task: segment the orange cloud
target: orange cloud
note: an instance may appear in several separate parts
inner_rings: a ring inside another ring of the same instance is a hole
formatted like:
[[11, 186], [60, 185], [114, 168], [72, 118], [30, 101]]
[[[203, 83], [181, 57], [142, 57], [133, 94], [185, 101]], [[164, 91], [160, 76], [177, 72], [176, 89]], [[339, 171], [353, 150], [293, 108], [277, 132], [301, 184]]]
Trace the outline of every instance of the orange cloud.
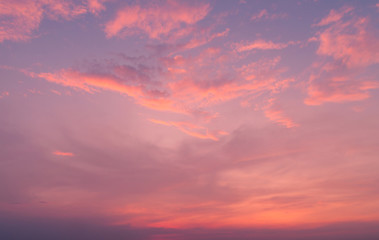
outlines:
[[192, 5], [171, 0], [168, 1], [152, 4], [148, 6], [138, 6], [140, 5], [127, 6], [118, 11], [116, 17], [106, 24], [105, 30], [107, 37], [113, 37], [122, 33], [129, 35], [141, 32], [146, 34], [151, 38], [159, 39], [162, 35], [166, 35], [172, 31], [181, 28], [184, 24], [188, 26], [193, 24], [204, 18], [210, 10], [209, 4]]
[[72, 157], [75, 155], [73, 153], [69, 152], [54, 151], [53, 154], [59, 156], [63, 156]]

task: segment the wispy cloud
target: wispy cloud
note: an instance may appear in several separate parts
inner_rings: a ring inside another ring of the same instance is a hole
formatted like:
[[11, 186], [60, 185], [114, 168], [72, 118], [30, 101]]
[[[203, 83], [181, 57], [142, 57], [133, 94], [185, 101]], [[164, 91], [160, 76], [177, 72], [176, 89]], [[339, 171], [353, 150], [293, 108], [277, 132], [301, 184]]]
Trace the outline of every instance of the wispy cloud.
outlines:
[[169, 121], [165, 121], [154, 119], [150, 119], [148, 120], [154, 123], [163, 125], [167, 126], [171, 126], [175, 127], [186, 134], [190, 135], [190, 136], [202, 139], [210, 139], [216, 141], [218, 141], [220, 136], [224, 135], [228, 135], [228, 133], [224, 131], [211, 131], [206, 128], [201, 126], [195, 125], [189, 122], [181, 122]]
[[353, 9], [352, 7], [346, 7], [346, 6], [338, 10], [333, 10], [335, 9], [330, 10], [329, 14], [318, 22], [318, 23], [314, 25], [318, 26], [323, 26], [328, 25], [332, 23], [340, 21], [345, 15], [350, 13]]
[[11, 94], [7, 91], [5, 91], [0, 94], [0, 99], [6, 97], [10, 95]]
[[101, 2], [96, 0], [90, 0], [86, 3], [82, 3], [69, 0], [66, 1], [62, 0], [56, 0], [50, 1], [40, 0], [30, 1], [17, 0], [13, 1], [0, 1], [0, 43], [6, 40], [15, 41], [25, 41], [33, 37], [34, 33], [38, 29], [41, 22], [45, 17], [56, 20], [61, 19], [70, 20], [89, 11], [95, 13], [105, 9]]
[[280, 107], [278, 103], [276, 103], [275, 99], [270, 99], [268, 105], [264, 107], [265, 111], [264, 112], [266, 117], [272, 121], [276, 122], [281, 125], [285, 126], [287, 128], [291, 128], [299, 126], [299, 125], [294, 122], [294, 121], [287, 117], [283, 111]]
[[74, 153], [69, 152], [55, 151], [54, 150], [53, 154], [58, 156], [71, 157], [75, 156]]
[[348, 21], [340, 21], [336, 22], [326, 29], [320, 32], [319, 39], [320, 45], [317, 51], [318, 54], [323, 55], [330, 56], [337, 60], [341, 61], [349, 67], [364, 66], [370, 65], [379, 62], [379, 53], [375, 50], [379, 48], [378, 38], [379, 34], [375, 29], [369, 29], [369, 19], [365, 18], [355, 18]]
[[259, 13], [253, 15], [250, 19], [251, 21], [255, 21], [268, 20], [282, 19], [287, 17], [287, 14], [283, 13], [269, 13], [266, 9], [262, 9]]
[[[314, 41], [319, 41], [319, 46], [316, 53], [320, 56], [329, 58], [324, 58], [325, 63], [315, 65], [314, 72], [310, 77], [308, 89], [308, 97], [304, 102], [309, 105], [319, 105], [328, 102], [341, 103], [346, 102], [361, 101], [369, 98], [370, 94], [369, 90], [379, 88], [374, 76], [370, 74], [362, 77], [361, 72], [366, 70], [372, 65], [379, 63], [379, 54], [375, 49], [379, 49], [379, 33], [372, 27], [368, 18], [357, 16], [352, 7], [344, 7], [338, 10], [331, 10], [328, 16], [322, 19], [316, 26], [327, 27], [321, 29]], [[349, 18], [344, 18], [345, 15], [349, 15]]]
[[243, 42], [235, 44], [235, 50], [238, 52], [243, 52], [253, 50], [277, 50], [285, 48], [291, 45], [294, 45], [298, 43], [296, 42], [291, 41], [287, 43], [275, 43], [271, 41], [267, 41], [260, 39], [259, 39], [252, 42]]
[[184, 25], [189, 26], [204, 18], [210, 10], [210, 4], [192, 4], [176, 1], [163, 1], [149, 4], [148, 6], [130, 5], [120, 9], [114, 19], [110, 21], [106, 24], [105, 31], [108, 37], [113, 37], [122, 34], [128, 35], [138, 33], [143, 33], [147, 35], [151, 38], [157, 39], [172, 32], [172, 31], [177, 30]]

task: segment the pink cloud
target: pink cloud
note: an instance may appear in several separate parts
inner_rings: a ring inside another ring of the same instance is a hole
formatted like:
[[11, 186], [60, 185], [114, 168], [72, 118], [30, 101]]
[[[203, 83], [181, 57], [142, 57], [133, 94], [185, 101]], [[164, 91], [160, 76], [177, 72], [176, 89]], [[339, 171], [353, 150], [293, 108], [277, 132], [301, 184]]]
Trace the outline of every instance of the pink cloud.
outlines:
[[32, 1], [24, 0], [13, 0], [11, 1], [0, 1], [0, 43], [6, 40], [17, 41], [24, 41], [33, 37], [33, 33], [37, 30], [44, 17], [55, 20], [62, 18], [66, 20], [70, 20], [89, 11], [93, 13], [96, 13], [104, 8], [100, 1], [94, 0], [89, 0], [87, 4], [84, 4], [69, 0], [36, 0]]
[[[167, 111], [185, 114], [189, 114], [186, 108], [168, 96], [164, 96], [165, 94], [159, 90], [151, 89], [152, 85], [141, 83], [133, 84], [133, 82], [122, 80], [115, 75], [118, 74], [126, 73], [122, 71], [128, 68], [120, 66], [113, 67], [113, 68], [115, 74], [109, 74], [87, 73], [69, 69], [64, 69], [56, 73], [44, 73], [36, 74], [32, 73], [32, 77], [39, 77], [51, 82], [76, 89], [92, 93], [98, 92], [104, 90], [112, 91], [128, 95], [128, 96], [133, 98], [137, 103], [148, 108], [160, 111]], [[136, 81], [144, 81], [144, 79], [140, 79], [138, 75], [134, 75]], [[130, 74], [129, 77], [133, 79], [133, 74]], [[130, 69], [126, 71], [130, 73]]]
[[151, 38], [158, 38], [180, 28], [184, 25], [189, 26], [204, 18], [210, 10], [209, 4], [204, 4], [192, 5], [172, 0], [162, 2], [153, 4], [146, 6], [135, 5], [131, 6], [127, 6], [118, 11], [116, 17], [106, 24], [105, 31], [108, 37], [113, 37], [120, 34], [133, 34], [141, 32], [146, 34]]
[[339, 21], [346, 15], [352, 11], [354, 9], [351, 7], [344, 7], [338, 10], [334, 10], [332, 9], [326, 17], [322, 19], [319, 23], [316, 24], [316, 26], [323, 26], [328, 25], [335, 22]]
[[308, 88], [308, 97], [304, 102], [308, 105], [320, 105], [326, 102], [342, 103], [345, 102], [359, 101], [364, 100], [370, 97], [369, 91], [367, 90], [374, 89], [379, 89], [379, 83], [370, 81], [352, 82], [335, 82], [332, 80], [323, 85], [320, 83], [312, 83]]
[[345, 22], [339, 20], [326, 29], [320, 32], [319, 38], [320, 44], [317, 53], [320, 55], [332, 56], [335, 60], [340, 60], [349, 67], [366, 66], [377, 63], [379, 63], [379, 52], [376, 50], [379, 49], [379, 34], [377, 30], [368, 28], [369, 22], [369, 18], [355, 18]]
[[[371, 31], [369, 17], [363, 23], [345, 20], [354, 16], [352, 11], [342, 17], [331, 18], [320, 25], [311, 27], [312, 18], [330, 5], [317, 2], [265, 3], [273, 8], [291, 11], [294, 15], [290, 21], [269, 26], [270, 22], [248, 24], [251, 9], [262, 4], [212, 1], [217, 6], [203, 18], [191, 21], [164, 15], [180, 8], [176, 2], [142, 1], [121, 1], [121, 7], [112, 0], [110, 11], [131, 11], [140, 4], [135, 22], [121, 28], [114, 36], [139, 33], [131, 38], [120, 41], [103, 37], [92, 27], [108, 18], [110, 12], [99, 18], [83, 17], [77, 24], [86, 31], [74, 36], [79, 29], [72, 22], [57, 30], [51, 22], [47, 22], [40, 40], [25, 44], [3, 44], [2, 61], [15, 67], [1, 66], [0, 97], [11, 92], [11, 97], [0, 98], [0, 178], [0, 212], [5, 214], [0, 220], [8, 226], [31, 221], [33, 226], [20, 234], [36, 233], [33, 227], [38, 219], [70, 219], [62, 225], [76, 225], [70, 220], [77, 218], [89, 219], [94, 225], [78, 224], [87, 228], [92, 227], [111, 226], [108, 239], [123, 234], [123, 229], [139, 228], [135, 234], [125, 234], [140, 239], [283, 239], [274, 227], [282, 228], [285, 239], [306, 238], [304, 228], [318, 228], [309, 239], [327, 239], [324, 230], [318, 226], [329, 222], [378, 220], [379, 190], [378, 134], [379, 112], [377, 104], [379, 84], [373, 42], [369, 54], [367, 42], [377, 39], [375, 30]], [[56, 13], [60, 20], [71, 19], [83, 15], [83, 8], [70, 12], [71, 7], [63, 3], [54, 8], [44, 5], [41, 21]], [[104, 11], [105, 1], [81, 0], [73, 2], [86, 6], [87, 11], [98, 15]], [[289, 37], [310, 39], [311, 43], [301, 48], [297, 45], [285, 51], [258, 51], [268, 49], [282, 49], [296, 43], [278, 41]], [[376, 14], [376, 10], [362, 4], [361, 13]], [[368, 59], [354, 60], [358, 54], [360, 48]], [[340, 228], [328, 228], [328, 232], [344, 232], [345, 224]], [[8, 213], [19, 214], [21, 222], [12, 220]], [[348, 103], [366, 100], [372, 95], [371, 101], [340, 105], [325, 103]], [[46, 235], [46, 229], [51, 225], [41, 224], [41, 235]], [[260, 31], [265, 40], [256, 40], [253, 35]], [[239, 52], [230, 41], [243, 43]], [[43, 94], [25, 98], [23, 94], [37, 94], [40, 90]], [[241, 42], [243, 36], [250, 36], [251, 42]], [[221, 24], [217, 21], [219, 15], [227, 16]], [[161, 235], [156, 238], [148, 236], [149, 231]], [[150, 48], [155, 43], [162, 51]], [[32, 37], [37, 27], [26, 35]], [[163, 15], [160, 21], [154, 10]], [[296, 227], [303, 229], [295, 233], [291, 232]], [[328, 50], [318, 52], [322, 45]], [[313, 14], [303, 14], [311, 8]], [[189, 0], [180, 5], [193, 4]], [[267, 11], [260, 19], [266, 19]]]
[[230, 30], [229, 28], [228, 28], [224, 30], [224, 31], [216, 33], [210, 33], [208, 29], [205, 31], [195, 31], [195, 36], [182, 46], [181, 49], [185, 50], [186, 49], [190, 49], [198, 47], [210, 42], [215, 39], [220, 37], [224, 37], [227, 36]]
[[289, 128], [297, 127], [298, 125], [285, 115], [285, 113], [281, 110], [279, 105], [276, 102], [275, 104], [275, 99], [271, 99], [270, 98], [269, 103], [265, 108], [265, 110], [264, 112], [266, 117], [272, 121], [277, 122], [277, 123], [286, 127]]
[[79, 89], [92, 93], [97, 91], [100, 89], [109, 90], [127, 94], [128, 95], [133, 97], [137, 97], [143, 95], [143, 89], [139, 86], [135, 86], [124, 84], [122, 83], [112, 76], [103, 75], [99, 74], [83, 73], [78, 71], [72, 70], [63, 70], [58, 73], [42, 73], [38, 74], [38, 77], [46, 79], [48, 81], [60, 84], [62, 85]]
[[[207, 48], [197, 55], [184, 57], [179, 55], [159, 59], [164, 71], [159, 74], [150, 75], [149, 70], [145, 68], [138, 69], [125, 65], [107, 65], [85, 72], [69, 69], [64, 69], [55, 73], [27, 73], [33, 77], [39, 77], [58, 84], [91, 93], [105, 90], [118, 92], [132, 97], [136, 103], [150, 109], [192, 115], [205, 121], [209, 121], [217, 116], [217, 112], [213, 112], [209, 108], [215, 105], [239, 98], [243, 101], [250, 101], [256, 95], [265, 93], [276, 94], [289, 86], [293, 79], [279, 77], [286, 70], [276, 67], [281, 58], [277, 58], [255, 62], [237, 68], [225, 69], [224, 66], [234, 61], [231, 54], [226, 54], [217, 48]], [[155, 78], [159, 81], [151, 81]]]
[[277, 94], [289, 86], [293, 79], [280, 77], [286, 70], [277, 66], [281, 58], [264, 59], [238, 67], [233, 67], [235, 56], [234, 52], [225, 52], [218, 48], [207, 48], [193, 55], [176, 55], [157, 59], [161, 69], [161, 72], [151, 71], [148, 66], [136, 67], [134, 63], [130, 65], [112, 64], [107, 63], [96, 65], [96, 69], [90, 67], [85, 71], [66, 69], [53, 73], [34, 73], [26, 72], [28, 76], [42, 78], [50, 82], [90, 93], [94, 93], [102, 91], [112, 91], [124, 94], [132, 98], [135, 103], [153, 110], [183, 114], [194, 117], [200, 121], [208, 122], [219, 116], [217, 111], [212, 110], [215, 106], [236, 99], [241, 102], [249, 103], [256, 97], [263, 94]]
[[276, 49], [276, 50], [285, 48], [291, 45], [298, 44], [295, 42], [291, 41], [287, 43], [275, 43], [271, 41], [267, 41], [260, 39], [253, 42], [244, 42], [236, 44], [235, 43], [235, 48], [237, 52], [241, 52], [248, 51], [256, 49], [261, 50], [271, 50]]
[[252, 16], [251, 19], [251, 20], [255, 21], [253, 20], [258, 20], [260, 19], [268, 16], [268, 13], [266, 9], [264, 9], [259, 12], [259, 13]]
[[87, 0], [87, 3], [89, 11], [93, 13], [93, 14], [97, 14], [102, 11], [105, 10], [105, 7], [103, 3], [104, 2], [108, 0]]
[[50, 91], [55, 94], [60, 96], [61, 94], [62, 96], [62, 93], [54, 89], [51, 89]]
[[[276, 67], [281, 58], [277, 57], [272, 59], [265, 59], [245, 65], [234, 70], [234, 75], [228, 78], [223, 75], [222, 66], [228, 65], [232, 58], [224, 55], [216, 49], [210, 49], [204, 52], [204, 56], [198, 56], [198, 58], [187, 58], [178, 55], [171, 58], [165, 58], [164, 61], [170, 68], [174, 67], [181, 70], [177, 72], [170, 71], [170, 78], [174, 80], [167, 84], [172, 94], [171, 98], [188, 106], [209, 107], [227, 102], [236, 99], [248, 105], [258, 96], [264, 94], [276, 94], [287, 88], [294, 79], [288, 78], [282, 78], [281, 75], [286, 69]], [[288, 121], [286, 126], [296, 126]], [[271, 112], [270, 119], [274, 119], [273, 112]], [[278, 116], [276, 116], [275, 120], [279, 121]]]
[[0, 1], [0, 16], [2, 17], [0, 20], [0, 42], [7, 40], [20, 41], [24, 40], [29, 39], [31, 34], [33, 30], [37, 29], [41, 20], [43, 16], [43, 10], [41, 9], [39, 1]]
[[[327, 28], [320, 31], [317, 38], [320, 43], [317, 54], [321, 56], [329, 56], [333, 59], [324, 59], [327, 63], [314, 65], [314, 73], [311, 75], [308, 88], [308, 97], [304, 102], [309, 105], [320, 105], [326, 102], [342, 103], [343, 102], [361, 101], [370, 97], [370, 90], [379, 88], [379, 84], [374, 80], [375, 78], [369, 70], [364, 78], [360, 73], [367, 70], [369, 66], [379, 63], [379, 52], [375, 49], [379, 49], [379, 32], [374, 28], [370, 26], [369, 18], [358, 17], [354, 15], [353, 9], [345, 7], [337, 11], [331, 10], [328, 16], [321, 21], [317, 26], [328, 26]], [[343, 19], [348, 13], [351, 19]]]
[[54, 150], [53, 154], [59, 156], [72, 157], [75, 155], [73, 153], [69, 152], [55, 151]]
[[45, 3], [46, 5], [44, 6], [48, 9], [44, 12], [50, 19], [56, 19], [63, 18], [67, 20], [71, 20], [77, 16], [87, 13], [87, 7], [84, 5], [76, 3], [73, 1], [51, 0], [46, 2], [42, 1], [41, 2], [41, 7], [43, 7]]
[[6, 91], [2, 92], [0, 95], [0, 99], [6, 97], [10, 95], [10, 93]]

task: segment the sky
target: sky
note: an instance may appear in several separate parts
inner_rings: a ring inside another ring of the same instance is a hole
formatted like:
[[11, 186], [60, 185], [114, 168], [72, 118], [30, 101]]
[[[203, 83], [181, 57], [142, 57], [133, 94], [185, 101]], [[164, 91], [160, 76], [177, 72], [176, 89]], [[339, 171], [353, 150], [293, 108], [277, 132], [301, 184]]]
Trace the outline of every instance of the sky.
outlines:
[[0, 239], [58, 239], [199, 240], [356, 239], [373, 240], [379, 238], [379, 1], [297, 0], [279, 1], [246, 1], [104, 0], [0, 0]]

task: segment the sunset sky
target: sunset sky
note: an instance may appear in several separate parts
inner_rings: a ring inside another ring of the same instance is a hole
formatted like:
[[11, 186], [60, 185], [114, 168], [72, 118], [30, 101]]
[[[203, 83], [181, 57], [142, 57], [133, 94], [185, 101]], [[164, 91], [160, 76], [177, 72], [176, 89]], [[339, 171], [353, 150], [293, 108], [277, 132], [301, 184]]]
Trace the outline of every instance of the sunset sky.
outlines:
[[326, 0], [246, 1], [106, 0], [0, 0], [0, 239], [161, 240], [265, 240], [315, 239], [368, 240], [379, 239], [379, 3], [375, 0], [350, 1]]

